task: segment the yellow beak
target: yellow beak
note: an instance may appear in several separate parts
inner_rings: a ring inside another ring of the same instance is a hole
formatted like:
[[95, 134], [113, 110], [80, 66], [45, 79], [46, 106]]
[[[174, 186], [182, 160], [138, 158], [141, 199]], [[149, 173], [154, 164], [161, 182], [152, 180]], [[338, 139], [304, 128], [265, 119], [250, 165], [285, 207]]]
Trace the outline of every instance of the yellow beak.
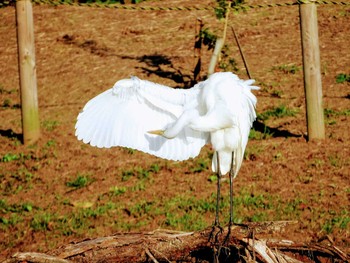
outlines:
[[154, 131], [149, 131], [146, 133], [157, 135], [163, 136], [164, 132], [164, 130], [152, 130]]

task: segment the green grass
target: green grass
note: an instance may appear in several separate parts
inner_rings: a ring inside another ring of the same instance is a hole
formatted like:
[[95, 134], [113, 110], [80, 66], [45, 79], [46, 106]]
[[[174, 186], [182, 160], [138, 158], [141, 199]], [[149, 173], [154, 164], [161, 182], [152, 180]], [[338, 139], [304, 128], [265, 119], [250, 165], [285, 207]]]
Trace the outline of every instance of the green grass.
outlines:
[[328, 158], [330, 165], [336, 168], [338, 168], [342, 167], [343, 163], [343, 160], [337, 155], [330, 155], [332, 156], [328, 156]]
[[160, 170], [160, 168], [158, 164], [152, 164], [149, 168], [137, 167], [123, 171], [122, 170], [121, 179], [123, 181], [127, 181], [131, 179], [132, 178], [136, 178], [142, 180], [146, 179], [150, 179], [152, 173], [158, 173]]
[[335, 118], [339, 116], [350, 116], [350, 110], [348, 109], [340, 111], [335, 110], [327, 108], [324, 109], [325, 123], [328, 125], [335, 125], [336, 123], [336, 122]]
[[[16, 170], [6, 171], [5, 169], [0, 171], [1, 189], [2, 194], [0, 202], [0, 230], [5, 231], [15, 230], [21, 236], [20, 229], [26, 229], [35, 232], [44, 232], [48, 238], [56, 236], [75, 236], [98, 235], [99, 231], [106, 227], [118, 231], [143, 229], [153, 225], [179, 230], [190, 231], [202, 229], [211, 225], [214, 221], [216, 198], [215, 194], [205, 197], [195, 197], [192, 190], [166, 197], [155, 195], [145, 201], [138, 192], [143, 191], [153, 183], [153, 177], [164, 168], [158, 164], [135, 167], [121, 172], [117, 175], [117, 183], [98, 196], [97, 200], [85, 200], [73, 203], [69, 196], [57, 197], [57, 205], [44, 207], [39, 204], [28, 201], [9, 204], [5, 196], [13, 197], [20, 191], [25, 191], [38, 179], [36, 173], [44, 165], [49, 165], [48, 158], [54, 156], [56, 145], [55, 140], [49, 140], [40, 147], [34, 148], [29, 148], [23, 152], [13, 152], [4, 154], [1, 158], [1, 162], [7, 162], [10, 166], [15, 166]], [[328, 211], [328, 207], [319, 207], [315, 210], [312, 206], [313, 199], [303, 199], [297, 196], [281, 199], [278, 193], [272, 194], [256, 188], [252, 186], [235, 191], [234, 206], [234, 219], [235, 223], [281, 220], [300, 220], [306, 208], [310, 212], [309, 224], [326, 233], [339, 233], [349, 227], [349, 214], [340, 209], [336, 211]], [[319, 169], [326, 165], [338, 168], [344, 166], [344, 161], [339, 156], [332, 154], [324, 161], [316, 157], [307, 161], [310, 170]], [[91, 174], [80, 173], [67, 180], [66, 187], [70, 189], [82, 189], [95, 181]], [[195, 173], [201, 173], [210, 167], [210, 153], [208, 155], [188, 162], [188, 172]], [[227, 192], [228, 182], [224, 182], [220, 209], [220, 218], [223, 225], [228, 222], [229, 199]], [[254, 160], [266, 149], [259, 145], [249, 145], [245, 154], [245, 159]], [[284, 161], [283, 153], [275, 150], [271, 156], [272, 161]], [[301, 183], [314, 183], [312, 175], [296, 178]], [[326, 112], [331, 115], [342, 114], [348, 114], [345, 112], [330, 111]], [[206, 177], [215, 185], [216, 175]], [[325, 199], [328, 192], [324, 191], [318, 198]], [[9, 241], [8, 246], [16, 244], [15, 239]], [[257, 180], [266, 175], [253, 175]], [[130, 201], [125, 201], [125, 194], [130, 195]], [[60, 210], [59, 204], [65, 208]], [[122, 196], [124, 201], [119, 201]]]
[[207, 225], [207, 224], [202, 216], [198, 217], [198, 215], [190, 214], [185, 214], [181, 215], [170, 213], [166, 213], [166, 217], [165, 224], [168, 227], [172, 227], [178, 229], [178, 226], [182, 226], [180, 227], [185, 231], [190, 231], [204, 229]]
[[59, 122], [54, 120], [44, 120], [41, 125], [42, 125], [43, 128], [47, 131], [52, 131], [56, 129], [59, 125]]
[[35, 231], [44, 231], [49, 230], [49, 227], [50, 223], [54, 216], [47, 212], [41, 212], [34, 215], [30, 223], [30, 227]]
[[276, 70], [284, 73], [285, 74], [295, 74], [301, 70], [303, 68], [300, 66], [298, 66], [294, 64], [285, 64], [281, 65], [272, 67], [272, 70]]
[[257, 114], [257, 118], [264, 121], [269, 119], [270, 118], [282, 118], [290, 116], [296, 116], [297, 112], [298, 114], [298, 109], [292, 109], [282, 104], [282, 105], [276, 107], [261, 113], [259, 113]]
[[326, 232], [327, 234], [331, 234], [333, 232], [335, 228], [340, 228], [338, 229], [344, 230], [348, 229], [348, 226], [350, 226], [350, 212], [347, 210], [343, 210], [339, 213], [338, 213], [331, 211], [329, 213], [330, 216], [327, 216], [330, 218], [326, 219], [326, 220], [322, 227], [322, 230]]
[[[299, 111], [299, 110], [294, 108], [290, 108], [282, 104], [278, 106], [257, 114], [257, 120], [260, 121], [264, 122], [272, 118], [273, 119], [279, 119], [287, 117], [292, 117], [296, 116]], [[274, 135], [270, 128], [266, 125], [263, 126], [264, 130], [263, 131], [259, 130], [256, 130], [253, 126], [249, 134], [249, 139], [261, 140], [270, 138]]]
[[5, 229], [11, 226], [14, 226], [22, 222], [25, 215], [32, 212], [34, 207], [33, 204], [27, 202], [20, 204], [8, 204], [6, 200], [2, 199], [0, 201], [0, 229]]
[[268, 84], [263, 82], [258, 82], [256, 85], [260, 87], [262, 92], [265, 92], [269, 94], [273, 97], [282, 98], [284, 94], [284, 92], [278, 88], [281, 84], [277, 82], [272, 82]]
[[21, 159], [20, 158], [20, 156], [16, 154], [8, 153], [4, 155], [1, 160], [3, 162], [9, 162], [13, 161]]
[[[5, 108], [13, 109], [17, 109], [21, 107], [21, 105], [17, 103], [13, 103], [11, 98], [5, 98], [2, 103], [0, 101], [0, 107]], [[9, 95], [15, 93], [19, 92], [18, 91], [17, 89], [13, 89], [9, 90], [4, 88], [2, 84], [0, 84], [0, 95]]]
[[244, 159], [247, 160], [256, 160], [261, 153], [265, 150], [265, 147], [257, 145], [248, 145], [244, 153]]
[[127, 188], [126, 187], [122, 187], [114, 186], [110, 188], [110, 194], [116, 196], [121, 195], [127, 192]]
[[26, 153], [28, 154], [22, 153], [7, 153], [5, 154], [4, 154], [0, 161], [3, 162], [8, 162], [19, 161], [19, 164], [24, 164], [26, 160], [34, 160], [39, 159], [31, 153]]
[[188, 231], [199, 230], [209, 225], [204, 218], [208, 211], [211, 215], [214, 215], [215, 207], [215, 196], [213, 195], [208, 199], [198, 199], [184, 195], [180, 194], [168, 200], [162, 208], [158, 209], [158, 213], [166, 216], [164, 223], [167, 227]]
[[18, 204], [7, 204], [7, 201], [3, 199], [1, 199], [0, 202], [0, 211], [5, 214], [11, 212], [16, 213], [31, 212], [33, 209], [33, 205], [30, 203], [24, 202], [26, 203]]
[[91, 175], [86, 175], [78, 174], [76, 178], [71, 181], [66, 182], [66, 186], [76, 189], [82, 188], [87, 186], [93, 182], [94, 181], [95, 181], [94, 179], [89, 176]]
[[264, 131], [262, 132], [257, 130], [256, 131], [254, 127], [251, 128], [249, 135], [249, 139], [259, 140], [268, 139], [272, 137], [273, 136], [273, 132], [265, 125], [264, 127]]
[[[48, 209], [41, 208], [30, 203], [9, 204], [4, 200], [0, 200], [0, 229], [6, 229], [10, 227], [29, 228], [36, 232], [44, 232], [48, 235], [84, 235], [88, 232], [97, 234], [99, 227], [110, 226], [120, 230], [137, 229], [151, 224], [155, 219], [157, 225], [179, 230], [188, 231], [200, 230], [211, 225], [215, 216], [216, 194], [202, 198], [196, 198], [185, 192], [172, 197], [162, 199], [158, 197], [148, 200], [136, 200], [130, 203], [121, 203], [117, 201], [120, 193], [118, 189], [118, 195], [106, 195], [95, 203], [88, 207], [74, 206], [62, 213], [55, 212]], [[294, 197], [281, 199], [278, 193], [271, 194], [257, 190], [245, 188], [240, 190], [234, 197], [234, 223], [285, 220], [299, 220], [305, 209], [311, 209], [309, 223], [315, 225], [320, 224], [321, 229], [326, 233], [331, 233], [339, 230], [343, 231], [348, 228], [350, 221], [349, 211], [345, 210], [333, 211], [319, 207], [315, 210], [311, 204], [315, 201]], [[220, 216], [222, 224], [228, 223], [229, 197], [225, 191], [221, 197]]]
[[350, 74], [341, 73], [337, 75], [336, 78], [336, 83], [341, 83], [350, 82]]
[[0, 94], [8, 94], [17, 93], [18, 91], [17, 89], [13, 89], [9, 90], [4, 88], [2, 84], [0, 84]]
[[10, 154], [5, 154], [1, 160], [3, 162], [11, 162], [15, 164], [16, 169], [6, 170], [4, 169], [0, 171], [0, 190], [3, 196], [11, 195], [12, 194], [16, 194], [24, 190], [32, 189], [35, 177], [35, 166], [31, 166], [31, 163], [36, 159], [30, 154], [26, 155], [22, 153], [16, 154], [8, 153]]
[[221, 58], [219, 62], [218, 67], [224, 71], [237, 72], [239, 71], [238, 65], [236, 61], [232, 56], [233, 53], [228, 45], [224, 45], [224, 46], [221, 51]]
[[199, 173], [207, 170], [209, 166], [208, 163], [211, 161], [208, 159], [198, 158], [195, 164], [192, 168], [190, 168], [191, 173]]
[[326, 118], [329, 118], [339, 116], [350, 116], [350, 109], [348, 109], [340, 111], [335, 110], [327, 108], [324, 109], [324, 114]]

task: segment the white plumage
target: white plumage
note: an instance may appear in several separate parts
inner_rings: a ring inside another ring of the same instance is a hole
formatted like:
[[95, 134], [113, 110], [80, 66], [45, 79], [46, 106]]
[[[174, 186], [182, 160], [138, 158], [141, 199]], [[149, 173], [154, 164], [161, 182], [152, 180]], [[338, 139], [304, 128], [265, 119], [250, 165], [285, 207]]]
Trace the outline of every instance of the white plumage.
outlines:
[[[115, 146], [121, 146], [136, 149], [168, 160], [184, 160], [197, 156], [203, 146], [207, 143], [211, 143], [215, 151], [214, 157], [212, 161], [212, 168], [214, 172], [218, 172], [216, 154], [219, 154], [220, 171], [222, 175], [227, 173], [234, 165], [234, 176], [236, 176], [243, 160], [243, 155], [248, 139], [249, 132], [256, 115], [255, 110], [256, 98], [250, 90], [258, 88], [251, 85], [255, 80], [242, 81], [234, 74], [228, 72], [212, 74], [207, 80], [199, 83], [190, 89], [175, 89], [136, 78], [126, 79], [118, 81], [113, 88], [102, 93], [88, 102], [78, 117], [76, 125], [76, 135], [78, 139], [93, 146], [109, 148]], [[232, 153], [235, 159], [232, 164]]]

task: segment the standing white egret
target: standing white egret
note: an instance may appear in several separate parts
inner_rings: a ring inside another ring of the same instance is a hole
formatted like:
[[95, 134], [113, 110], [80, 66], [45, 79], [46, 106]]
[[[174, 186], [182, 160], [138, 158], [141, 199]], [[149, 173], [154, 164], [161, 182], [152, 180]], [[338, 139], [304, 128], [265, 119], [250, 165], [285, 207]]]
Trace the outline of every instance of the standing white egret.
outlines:
[[133, 77], [116, 82], [113, 88], [106, 91], [89, 101], [78, 116], [76, 126], [76, 135], [78, 139], [93, 146], [108, 148], [114, 146], [123, 146], [139, 150], [168, 160], [184, 160], [196, 157], [205, 143], [211, 143], [215, 152], [212, 161], [212, 170], [218, 174], [218, 188], [215, 226], [219, 226], [218, 211], [220, 191], [220, 177], [230, 172], [230, 226], [233, 221], [233, 189], [232, 179], [237, 175], [241, 165], [251, 126], [256, 117], [255, 106], [257, 101], [251, 90], [259, 88], [252, 86], [254, 80], [243, 81], [230, 72], [214, 73], [206, 80], [199, 83], [190, 89], [175, 89]]

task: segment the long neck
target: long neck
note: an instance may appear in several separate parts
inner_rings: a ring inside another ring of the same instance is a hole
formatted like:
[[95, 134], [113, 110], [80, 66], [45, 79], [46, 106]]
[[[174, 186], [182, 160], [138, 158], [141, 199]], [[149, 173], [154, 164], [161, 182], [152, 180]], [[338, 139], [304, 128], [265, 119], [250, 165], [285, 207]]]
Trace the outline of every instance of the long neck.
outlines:
[[190, 109], [192, 110], [187, 110], [180, 116], [176, 122], [165, 129], [163, 136], [170, 139], [175, 137], [186, 127], [195, 119], [199, 117], [199, 113], [198, 110], [194, 109]]

